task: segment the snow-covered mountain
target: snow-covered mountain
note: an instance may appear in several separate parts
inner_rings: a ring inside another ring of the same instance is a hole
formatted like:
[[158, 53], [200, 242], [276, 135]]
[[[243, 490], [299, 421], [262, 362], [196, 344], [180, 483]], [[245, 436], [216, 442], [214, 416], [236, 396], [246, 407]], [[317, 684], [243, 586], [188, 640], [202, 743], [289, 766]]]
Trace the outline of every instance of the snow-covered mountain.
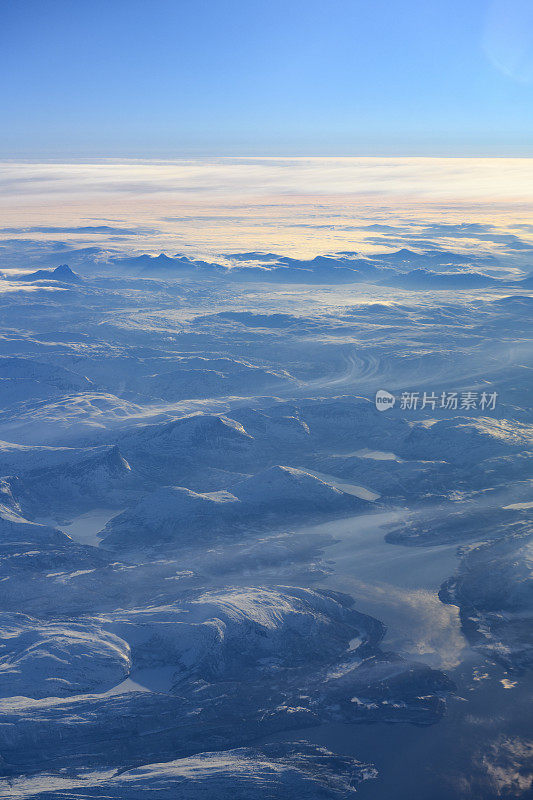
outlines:
[[[101, 680], [107, 680], [109, 667], [123, 669], [131, 657], [130, 683], [109, 693], [78, 694], [62, 699], [53, 696], [40, 700], [21, 697], [0, 702], [4, 723], [0, 732], [0, 743], [11, 774], [31, 774], [36, 767], [49, 769], [53, 765], [118, 768], [153, 763], [155, 755], [166, 760], [212, 749], [221, 736], [230, 749], [236, 741], [250, 742], [260, 735], [333, 721], [355, 722], [384, 720], [407, 721], [427, 724], [439, 719], [444, 707], [440, 694], [452, 685], [442, 673], [408, 662], [378, 648], [384, 629], [377, 621], [354, 610], [350, 598], [336, 593], [288, 587], [264, 589], [254, 587], [190, 593], [177, 604], [101, 614], [97, 624], [130, 646], [119, 644], [110, 663], [107, 648], [114, 640], [98, 634], [91, 646], [100, 650]], [[79, 681], [77, 653], [69, 649], [70, 659], [63, 667], [70, 681]], [[164, 691], [157, 681], [157, 674], [171, 680]], [[38, 752], [28, 744], [42, 735], [42, 743]], [[159, 690], [153, 691], [141, 685], [155, 679]], [[111, 747], [113, 742], [128, 740], [126, 747]], [[139, 735], [128, 736], [133, 724]], [[82, 645], [78, 655], [83, 659], [86, 651]]]
[[19, 504], [0, 504], [0, 538], [2, 549], [14, 545], [19, 548], [26, 549], [43, 544], [62, 544], [69, 539], [67, 535], [52, 526], [35, 523], [23, 518]]
[[43, 623], [22, 614], [4, 613], [0, 615], [0, 697], [17, 695], [33, 698], [70, 696], [109, 689], [125, 678], [130, 670], [130, 655], [128, 646], [115, 635], [104, 632], [94, 625], [86, 625], [69, 622]]
[[284, 466], [274, 466], [230, 486], [228, 491], [198, 493], [182, 487], [164, 487], [144, 497], [139, 503], [114, 517], [101, 532], [103, 547], [114, 549], [142, 549], [179, 547], [197, 540], [209, 542], [219, 536], [244, 529], [273, 529], [334, 516], [355, 514], [371, 507], [368, 502], [338, 489], [334, 486], [304, 471]]
[[527, 523], [514, 526], [507, 536], [499, 536], [492, 541], [479, 544], [468, 550], [457, 574], [448, 580], [441, 589], [441, 599], [459, 606], [465, 630], [472, 644], [493, 661], [501, 663], [512, 673], [519, 674], [533, 666], [533, 640], [530, 621], [533, 608], [533, 547]]
[[8, 406], [27, 401], [31, 399], [42, 400], [49, 398], [58, 397], [66, 393], [91, 390], [91, 382], [84, 376], [79, 375], [61, 367], [39, 362], [28, 358], [7, 357], [0, 357], [0, 400], [3, 406]]
[[258, 366], [242, 361], [223, 359], [190, 358], [177, 363], [173, 367], [157, 374], [147, 376], [142, 379], [142, 390], [149, 395], [171, 401], [187, 398], [198, 398], [222, 396], [259, 394], [267, 392], [274, 393], [281, 391], [285, 392], [294, 386], [295, 382], [287, 372]]
[[[203, 753], [162, 763], [148, 764], [127, 771], [93, 771], [90, 776], [49, 778], [50, 789], [38, 793], [43, 800], [77, 800], [80, 796], [93, 797], [105, 795], [109, 800], [127, 797], [136, 800], [150, 792], [162, 800], [173, 800], [178, 796], [184, 800], [202, 800], [207, 797], [215, 797], [219, 800], [244, 800], [257, 795], [280, 798], [305, 797], [309, 800], [344, 800], [356, 794], [358, 785], [364, 781], [375, 779], [378, 773], [373, 765], [359, 762], [355, 759], [335, 755], [325, 748], [300, 741], [292, 743], [272, 743], [253, 747]], [[29, 779], [12, 781], [13, 798], [34, 798], [35, 782]]]
[[[55, 461], [53, 465], [29, 469], [19, 476], [8, 476], [6, 480], [14, 496], [26, 514], [32, 517], [45, 517], [51, 514], [61, 515], [70, 514], [97, 507], [119, 507], [132, 499], [140, 486], [139, 479], [133, 472], [116, 445], [104, 446], [90, 448], [69, 450], [56, 448], [45, 451], [47, 456], [53, 455]], [[56, 460], [59, 454], [68, 456], [64, 461]], [[44, 458], [42, 450], [36, 460], [53, 460]]]
[[[344, 252], [323, 255], [260, 253], [251, 244], [226, 255], [161, 255], [162, 239], [138, 240], [135, 225], [101, 224], [45, 230], [66, 240], [4, 244], [0, 301], [0, 710], [0, 769], [8, 796], [23, 798], [136, 797], [223, 798], [347, 798], [354, 793], [404, 797], [496, 798], [487, 765], [503, 763], [495, 735], [511, 743], [521, 779], [527, 774], [524, 741], [531, 650], [530, 475], [532, 430], [530, 364], [526, 234], [510, 241], [494, 226], [412, 221], [403, 226], [361, 219]], [[410, 408], [400, 401], [403, 392], [472, 392], [479, 398], [484, 391], [498, 393], [495, 408]], [[393, 393], [396, 403], [384, 412], [375, 407], [377, 390]], [[471, 247], [473, 235], [492, 237], [488, 246]], [[66, 260], [84, 277], [54, 267]], [[378, 768], [384, 780], [365, 787]]]
[[77, 274], [73, 272], [67, 264], [62, 264], [54, 269], [46, 270], [39, 270], [32, 273], [26, 273], [16, 276], [16, 280], [29, 282], [50, 280], [57, 281], [64, 283], [71, 283], [75, 284], [80, 283], [82, 279]]
[[477, 417], [471, 418], [457, 417], [451, 420], [441, 420], [415, 426], [403, 442], [399, 444], [398, 450], [400, 454], [424, 460], [445, 460], [457, 464], [478, 463], [484, 459], [501, 455], [509, 455], [525, 448], [529, 449], [533, 438], [533, 428], [528, 424], [522, 424], [502, 419], [496, 420], [490, 417]]
[[253, 438], [240, 423], [225, 415], [195, 413], [167, 422], [149, 425], [138, 425], [118, 437], [119, 449], [133, 469], [150, 478], [166, 483], [172, 482], [188, 485], [205, 482], [205, 476], [212, 470], [219, 470], [230, 473], [239, 472], [253, 462], [254, 456], [257, 452]]

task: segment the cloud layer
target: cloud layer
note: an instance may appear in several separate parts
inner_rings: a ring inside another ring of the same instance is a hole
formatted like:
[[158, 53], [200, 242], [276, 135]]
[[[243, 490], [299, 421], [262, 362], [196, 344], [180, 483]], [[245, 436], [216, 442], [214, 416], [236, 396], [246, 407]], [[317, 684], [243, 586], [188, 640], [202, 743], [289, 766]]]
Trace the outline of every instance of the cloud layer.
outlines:
[[[213, 252], [266, 249], [301, 254], [394, 245], [384, 239], [384, 234], [409, 233], [419, 220], [444, 227], [439, 233], [453, 240], [452, 226], [474, 223], [499, 225], [492, 238], [512, 233], [507, 226], [528, 223], [533, 199], [533, 159], [339, 158], [220, 158], [171, 161], [83, 163], [3, 163], [0, 167], [0, 209], [5, 221], [1, 239], [26, 236], [42, 241], [60, 235], [66, 243], [86, 244], [123, 242], [129, 236], [150, 250]], [[456, 230], [463, 247], [480, 232], [467, 227]], [[522, 228], [521, 236], [531, 233]]]

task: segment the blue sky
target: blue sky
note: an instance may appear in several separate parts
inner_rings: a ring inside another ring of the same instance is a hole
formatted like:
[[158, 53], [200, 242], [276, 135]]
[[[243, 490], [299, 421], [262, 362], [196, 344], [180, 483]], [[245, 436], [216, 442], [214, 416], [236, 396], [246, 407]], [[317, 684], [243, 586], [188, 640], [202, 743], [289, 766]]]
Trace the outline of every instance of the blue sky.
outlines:
[[164, 157], [201, 155], [530, 155], [533, 129], [533, 4], [526, 0], [232, 0], [4, 0], [0, 5], [1, 114], [0, 157]]

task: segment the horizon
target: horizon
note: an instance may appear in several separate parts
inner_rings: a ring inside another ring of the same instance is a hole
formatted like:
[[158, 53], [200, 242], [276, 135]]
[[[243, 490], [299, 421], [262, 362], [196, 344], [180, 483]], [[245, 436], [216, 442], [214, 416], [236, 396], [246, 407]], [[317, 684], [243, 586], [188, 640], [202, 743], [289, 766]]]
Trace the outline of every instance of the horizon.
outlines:
[[35, 163], [51, 164], [102, 163], [174, 163], [182, 161], [229, 160], [290, 160], [294, 161], [311, 160], [424, 160], [515, 160], [531, 161], [531, 156], [512, 154], [501, 154], [497, 155], [483, 154], [478, 155], [462, 154], [447, 155], [437, 154], [428, 155], [400, 154], [346, 154], [324, 155], [313, 153], [308, 154], [292, 155], [288, 153], [272, 155], [265, 154], [243, 155], [236, 154], [230, 155], [213, 153], [209, 154], [189, 154], [183, 153], [174, 155], [148, 156], [121, 155], [105, 156], [103, 154], [90, 156], [80, 155], [69, 155], [68, 158], [56, 156], [34, 155], [7, 157], [0, 156], [0, 164]]

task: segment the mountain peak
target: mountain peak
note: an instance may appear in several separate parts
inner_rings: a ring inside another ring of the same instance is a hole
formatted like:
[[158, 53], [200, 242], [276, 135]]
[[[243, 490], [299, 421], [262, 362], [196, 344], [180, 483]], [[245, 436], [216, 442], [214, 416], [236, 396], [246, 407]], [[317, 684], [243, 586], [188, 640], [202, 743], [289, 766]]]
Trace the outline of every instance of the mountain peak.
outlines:
[[67, 264], [60, 265], [51, 272], [52, 277], [58, 280], [65, 282], [65, 281], [72, 282], [81, 282], [81, 278], [74, 272], [71, 269]]

